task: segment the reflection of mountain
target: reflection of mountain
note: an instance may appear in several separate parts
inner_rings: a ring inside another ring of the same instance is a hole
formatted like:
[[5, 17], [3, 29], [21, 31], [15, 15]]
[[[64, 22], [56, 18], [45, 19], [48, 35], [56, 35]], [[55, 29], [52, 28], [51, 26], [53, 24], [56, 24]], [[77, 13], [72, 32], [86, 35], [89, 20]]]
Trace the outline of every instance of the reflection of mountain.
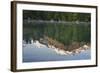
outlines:
[[82, 23], [80, 24], [72, 23], [74, 24], [70, 23], [66, 24], [63, 24], [59, 23], [61, 24], [47, 23], [44, 24], [40, 23], [41, 24], [33, 23], [28, 23], [26, 26], [24, 23], [23, 34], [23, 40], [24, 40], [28, 43], [32, 43], [30, 42], [31, 40], [31, 39], [35, 41], [37, 40], [41, 43], [47, 46], [50, 45], [55, 47], [56, 48], [63, 49], [61, 50], [71, 51], [81, 47], [81, 46], [86, 45], [90, 46], [91, 33], [89, 32], [91, 32], [90, 27], [92, 25], [88, 24], [90, 25]]
[[[72, 47], [71, 45], [67, 47], [61, 43], [55, 40], [53, 40], [53, 39], [46, 36], [43, 40], [41, 37], [40, 41], [36, 40], [34, 42], [31, 38], [30, 43], [30, 44], [34, 44], [37, 48], [46, 48], [47, 47], [53, 50], [58, 54], [63, 55], [76, 54], [77, 54], [88, 49], [90, 49], [90, 46], [87, 44], [86, 46], [85, 44], [82, 46], [73, 45], [75, 46], [72, 45]], [[25, 41], [23, 41], [23, 46], [25, 43]], [[67, 49], [69, 48], [70, 48], [71, 46], [71, 50]], [[74, 47], [78, 46], [77, 47], [77, 48]]]
[[[61, 50], [71, 51], [81, 47], [81, 46], [85, 45], [90, 46], [90, 43], [80, 42], [72, 42], [72, 43], [68, 45], [64, 45], [64, 44], [60, 42], [55, 39], [53, 39], [47, 36], [45, 36], [44, 39], [40, 39], [41, 44], [42, 43], [45, 43], [49, 45], [54, 46], [56, 48], [63, 49]], [[66, 41], [67, 43], [67, 40]]]

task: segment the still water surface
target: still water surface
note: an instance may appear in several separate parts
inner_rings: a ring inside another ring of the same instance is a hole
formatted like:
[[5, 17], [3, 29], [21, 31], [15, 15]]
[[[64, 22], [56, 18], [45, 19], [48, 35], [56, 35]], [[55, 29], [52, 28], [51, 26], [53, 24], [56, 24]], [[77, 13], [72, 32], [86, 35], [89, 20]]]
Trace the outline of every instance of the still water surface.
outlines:
[[82, 60], [91, 59], [91, 50], [89, 49], [85, 51], [78, 54], [74, 54], [73, 56], [73, 54], [69, 55], [62, 55], [58, 54], [52, 49], [47, 47], [39, 48], [35, 45], [33, 44], [24, 44], [23, 49], [23, 62], [38, 62], [51, 61], [62, 61], [67, 60], [65, 61], [70, 60]]

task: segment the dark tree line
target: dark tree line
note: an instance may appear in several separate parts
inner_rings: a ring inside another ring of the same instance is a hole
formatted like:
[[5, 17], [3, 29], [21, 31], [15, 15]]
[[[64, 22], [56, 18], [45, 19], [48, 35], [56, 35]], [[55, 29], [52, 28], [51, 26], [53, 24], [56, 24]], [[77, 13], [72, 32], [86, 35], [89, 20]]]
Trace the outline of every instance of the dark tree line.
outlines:
[[24, 19], [30, 19], [41, 20], [39, 19], [44, 20], [56, 20], [69, 21], [83, 21], [87, 22], [91, 21], [90, 14], [91, 13], [79, 13], [65, 12], [58, 12], [44, 11], [31, 11], [27, 10], [29, 11], [25, 10], [23, 11], [24, 17]]

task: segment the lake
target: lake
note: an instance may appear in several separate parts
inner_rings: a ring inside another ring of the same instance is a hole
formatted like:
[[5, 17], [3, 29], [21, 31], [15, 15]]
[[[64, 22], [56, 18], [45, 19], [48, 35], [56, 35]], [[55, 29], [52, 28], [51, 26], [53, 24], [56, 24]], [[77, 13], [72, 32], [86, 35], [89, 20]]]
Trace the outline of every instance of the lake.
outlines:
[[45, 47], [39, 48], [35, 45], [33, 44], [23, 44], [23, 62], [39, 62], [52, 61], [62, 61], [67, 60], [65, 61], [74, 60], [84, 60], [91, 59], [91, 50], [89, 49], [78, 54], [64, 55], [57, 54], [52, 48]]

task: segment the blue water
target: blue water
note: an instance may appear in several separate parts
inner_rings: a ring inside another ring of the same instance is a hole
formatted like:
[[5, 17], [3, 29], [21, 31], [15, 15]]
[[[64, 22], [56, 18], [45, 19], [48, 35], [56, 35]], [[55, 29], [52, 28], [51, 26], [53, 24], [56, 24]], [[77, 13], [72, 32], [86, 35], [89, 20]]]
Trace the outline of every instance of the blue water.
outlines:
[[70, 60], [82, 60], [91, 59], [91, 50], [90, 49], [85, 51], [78, 54], [70, 55], [63, 55], [57, 54], [54, 50], [47, 47], [43, 48], [38, 48], [33, 44], [26, 44], [28, 45], [24, 45], [23, 48], [23, 62], [38, 62], [51, 61], [62, 61], [67, 60], [65, 61]]

